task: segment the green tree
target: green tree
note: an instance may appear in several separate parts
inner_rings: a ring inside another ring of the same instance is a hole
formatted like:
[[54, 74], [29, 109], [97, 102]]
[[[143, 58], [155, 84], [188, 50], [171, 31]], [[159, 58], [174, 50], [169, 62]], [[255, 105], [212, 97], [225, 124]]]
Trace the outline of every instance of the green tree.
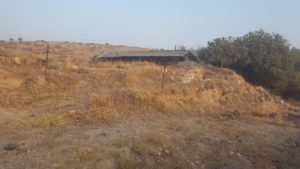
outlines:
[[241, 38], [239, 43], [244, 47], [248, 49], [248, 53], [246, 58], [240, 61], [242, 65], [237, 64], [236, 66], [238, 71], [243, 75], [251, 82], [255, 84], [262, 85], [272, 89], [277, 89], [285, 87], [286, 77], [290, 70], [291, 66], [289, 49], [289, 45], [287, 41], [278, 34], [269, 34], [262, 30], [258, 30], [260, 31], [251, 32]]
[[22, 42], [23, 40], [22, 36], [21, 38], [20, 36], [18, 39], [19, 42]]
[[294, 48], [292, 48], [291, 50], [292, 60], [293, 64], [294, 62], [294, 67], [295, 71], [296, 71], [300, 72], [300, 49]]
[[178, 50], [182, 50], [182, 51], [186, 50], [186, 47], [182, 45], [178, 47]]
[[231, 37], [227, 38], [218, 38], [211, 42], [208, 42], [208, 47], [206, 48], [202, 48], [199, 52], [199, 54], [200, 58], [205, 60], [213, 64], [214, 65], [222, 67], [228, 67], [232, 64], [245, 57], [247, 53], [247, 49], [235, 43], [235, 39]]
[[299, 79], [294, 70], [298, 70], [300, 63], [300, 59], [299, 50], [295, 49], [290, 49], [290, 46], [287, 40], [283, 38], [280, 34], [272, 33], [268, 33], [263, 30], [259, 30], [257, 31], [251, 32], [241, 37], [233, 38], [234, 37], [222, 38], [218, 38], [213, 41], [208, 43], [207, 47], [199, 50], [199, 58], [207, 62], [216, 66], [232, 68], [239, 73], [244, 76], [246, 80], [256, 85], [261, 85], [272, 90], [272, 91], [283, 96], [287, 88], [293, 86], [295, 90], [298, 90], [297, 85]]

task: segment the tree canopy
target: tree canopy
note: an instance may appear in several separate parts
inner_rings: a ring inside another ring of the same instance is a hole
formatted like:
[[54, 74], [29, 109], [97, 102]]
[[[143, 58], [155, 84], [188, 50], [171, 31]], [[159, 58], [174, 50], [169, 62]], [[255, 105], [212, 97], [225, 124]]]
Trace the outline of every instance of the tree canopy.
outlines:
[[300, 82], [299, 78], [300, 64], [300, 50], [295, 48], [290, 48], [288, 41], [279, 34], [275, 33], [268, 33], [263, 30], [259, 30], [257, 31], [251, 32], [241, 37], [218, 38], [208, 43], [207, 47], [199, 50], [199, 58], [207, 62], [216, 66], [232, 68], [243, 76], [248, 81], [256, 85], [261, 85], [284, 97], [291, 97], [300, 99]]

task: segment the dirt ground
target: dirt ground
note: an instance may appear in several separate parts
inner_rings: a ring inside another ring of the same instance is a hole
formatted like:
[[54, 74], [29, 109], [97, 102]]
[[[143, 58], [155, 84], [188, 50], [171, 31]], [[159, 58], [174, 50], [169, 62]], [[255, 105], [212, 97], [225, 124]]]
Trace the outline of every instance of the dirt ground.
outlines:
[[[19, 44], [15, 42], [11, 44], [7, 42], [0, 49], [4, 58], [0, 62], [0, 169], [26, 169], [39, 168], [62, 169], [66, 168], [107, 169], [227, 169], [250, 169], [255, 168], [264, 169], [300, 169], [300, 108], [295, 104], [288, 103], [259, 86], [253, 86], [245, 81], [241, 76], [230, 70], [217, 68], [210, 66], [187, 62], [167, 67], [164, 89], [161, 88], [163, 66], [143, 62], [127, 63], [122, 62], [90, 64], [83, 55], [92, 57], [90, 45], [66, 43], [50, 44], [63, 51], [54, 56], [50, 55], [49, 69], [46, 75], [43, 63], [37, 51], [42, 52], [41, 42]], [[70, 49], [75, 56], [70, 59], [65, 59], [65, 48]], [[99, 49], [103, 50], [112, 46], [99, 45]], [[117, 49], [124, 47], [113, 47]], [[13, 50], [17, 46], [18, 50]]]
[[79, 122], [74, 122], [57, 127], [36, 128], [17, 126], [0, 130], [0, 146], [10, 143], [18, 145], [17, 149], [10, 151], [0, 150], [0, 168], [6, 169], [57, 168], [90, 168], [109, 169], [118, 168], [122, 169], [137, 168], [175, 168], [208, 169], [222, 168], [227, 169], [250, 168], [283, 168], [296, 169], [300, 167], [300, 130], [291, 123], [278, 123], [271, 120], [265, 120], [236, 116], [226, 113], [206, 114], [188, 113], [172, 115], [155, 113], [153, 114], [120, 118], [105, 122], [90, 124], [86, 124]]

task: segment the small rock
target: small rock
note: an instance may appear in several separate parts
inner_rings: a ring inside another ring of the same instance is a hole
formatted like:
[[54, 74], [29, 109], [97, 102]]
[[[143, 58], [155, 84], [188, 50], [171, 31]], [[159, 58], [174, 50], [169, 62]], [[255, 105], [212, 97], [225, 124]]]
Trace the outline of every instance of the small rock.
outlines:
[[6, 144], [3, 148], [8, 151], [12, 151], [18, 148], [18, 145], [16, 144], [8, 143], [10, 144]]
[[236, 153], [239, 158], [241, 158], [243, 156], [238, 152]]
[[168, 155], [172, 153], [168, 150], [166, 149], [164, 150], [165, 154], [167, 154]]
[[87, 147], [86, 146], [85, 151], [89, 153], [93, 152], [93, 148], [89, 147]]
[[20, 57], [14, 57], [14, 59], [13, 60], [16, 65], [20, 65], [21, 64], [21, 60]]
[[76, 113], [76, 110], [73, 109], [68, 112], [72, 114]]

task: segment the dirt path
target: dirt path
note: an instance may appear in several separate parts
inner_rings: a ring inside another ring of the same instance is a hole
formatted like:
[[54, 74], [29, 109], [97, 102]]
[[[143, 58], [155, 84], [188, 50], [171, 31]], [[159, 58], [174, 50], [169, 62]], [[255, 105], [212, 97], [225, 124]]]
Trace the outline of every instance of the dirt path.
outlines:
[[[300, 164], [297, 158], [300, 154], [300, 130], [290, 123], [279, 123], [272, 121], [245, 119], [241, 117], [233, 118], [225, 114], [205, 115], [189, 114], [181, 115], [153, 114], [154, 115], [136, 116], [117, 120], [109, 123], [89, 124], [70, 123], [60, 127], [50, 128], [35, 128], [13, 127], [0, 130], [0, 157], [0, 169], [12, 168], [17, 169], [31, 168], [129, 168], [229, 168], [299, 168]], [[2, 147], [9, 143], [18, 145], [17, 149], [12, 151], [6, 151]]]

